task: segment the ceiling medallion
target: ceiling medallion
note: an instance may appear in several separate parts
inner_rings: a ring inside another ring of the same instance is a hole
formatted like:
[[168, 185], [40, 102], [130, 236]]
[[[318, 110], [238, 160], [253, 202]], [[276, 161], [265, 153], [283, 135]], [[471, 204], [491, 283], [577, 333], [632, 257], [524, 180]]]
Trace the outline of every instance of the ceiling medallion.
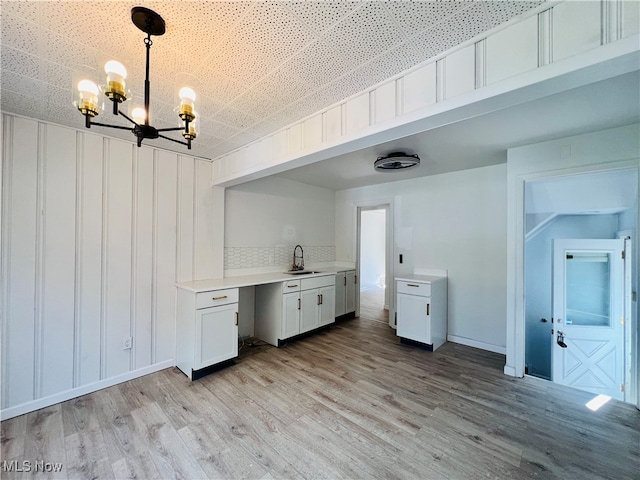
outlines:
[[416, 154], [411, 155], [404, 152], [394, 152], [382, 157], [378, 157], [374, 164], [374, 170], [381, 172], [392, 172], [416, 166], [420, 164], [420, 157]]
[[[99, 87], [92, 80], [84, 79], [78, 83], [79, 99], [73, 103], [85, 118], [85, 126], [90, 129], [92, 125], [126, 130], [130, 130], [137, 138], [137, 144], [139, 148], [144, 139], [152, 139], [163, 138], [186, 146], [191, 150], [191, 141], [196, 138], [196, 114], [194, 110], [194, 104], [196, 96], [195, 91], [188, 85], [179, 90], [180, 104], [177, 110], [178, 116], [185, 122], [183, 126], [172, 128], [155, 128], [149, 124], [149, 113], [150, 85], [149, 78], [150, 48], [152, 44], [151, 35], [158, 36], [165, 34], [165, 23], [161, 16], [152, 10], [142, 7], [133, 7], [131, 11], [131, 19], [136, 27], [147, 34], [144, 40], [146, 48], [146, 62], [144, 92], [144, 106], [129, 109], [129, 116], [119, 109], [119, 104], [124, 102], [131, 96], [125, 85], [127, 71], [123, 64], [114, 60], [109, 61], [105, 64], [106, 84]], [[122, 116], [134, 126], [121, 126], [92, 122], [92, 118], [98, 115], [102, 109], [102, 104], [98, 100], [100, 89], [113, 103], [113, 114]], [[186, 141], [177, 140], [161, 134], [170, 131], [181, 131], [182, 135]]]

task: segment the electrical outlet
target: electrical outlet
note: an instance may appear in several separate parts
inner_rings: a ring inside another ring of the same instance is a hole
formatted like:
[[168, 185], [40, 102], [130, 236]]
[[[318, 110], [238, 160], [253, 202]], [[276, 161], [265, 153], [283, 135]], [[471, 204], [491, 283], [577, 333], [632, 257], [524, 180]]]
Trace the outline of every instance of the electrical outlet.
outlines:
[[132, 337], [124, 337], [123, 340], [122, 344], [122, 348], [123, 350], [127, 350], [132, 348]]

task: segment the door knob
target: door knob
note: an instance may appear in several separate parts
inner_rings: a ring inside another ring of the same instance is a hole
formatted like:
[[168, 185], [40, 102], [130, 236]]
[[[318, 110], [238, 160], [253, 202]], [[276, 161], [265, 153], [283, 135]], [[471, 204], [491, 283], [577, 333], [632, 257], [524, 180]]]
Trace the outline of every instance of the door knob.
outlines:
[[557, 335], [557, 344], [562, 348], [567, 348], [567, 346], [565, 342], [564, 341], [565, 337], [563, 332], [558, 330]]

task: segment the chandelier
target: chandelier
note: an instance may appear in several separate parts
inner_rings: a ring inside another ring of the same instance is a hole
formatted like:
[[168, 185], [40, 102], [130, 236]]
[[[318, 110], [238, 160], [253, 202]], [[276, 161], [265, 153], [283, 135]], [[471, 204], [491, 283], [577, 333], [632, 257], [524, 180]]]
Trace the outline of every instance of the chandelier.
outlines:
[[[131, 93], [126, 90], [125, 80], [128, 73], [123, 64], [114, 60], [110, 60], [105, 64], [106, 84], [99, 87], [92, 80], [84, 79], [78, 83], [79, 98], [74, 104], [85, 118], [85, 126], [90, 129], [92, 125], [125, 130], [129, 130], [136, 136], [138, 148], [144, 139], [154, 139], [161, 138], [185, 145], [191, 150], [191, 141], [196, 138], [196, 133], [194, 104], [196, 96], [195, 92], [191, 87], [185, 86], [179, 90], [180, 104], [176, 112], [185, 125], [179, 127], [171, 128], [155, 128], [149, 124], [149, 109], [150, 87], [149, 75], [151, 36], [159, 36], [165, 34], [165, 23], [161, 16], [152, 10], [142, 7], [134, 7], [131, 11], [132, 21], [136, 27], [147, 34], [144, 40], [146, 48], [146, 63], [144, 93], [144, 107], [132, 108], [129, 116], [119, 109], [119, 105], [127, 100]], [[114, 115], [121, 115], [134, 126], [121, 126], [95, 122], [91, 120], [100, 113], [101, 107], [99, 100], [99, 93], [100, 89], [112, 103]], [[180, 131], [186, 141], [178, 140], [164, 135], [163, 132]]]

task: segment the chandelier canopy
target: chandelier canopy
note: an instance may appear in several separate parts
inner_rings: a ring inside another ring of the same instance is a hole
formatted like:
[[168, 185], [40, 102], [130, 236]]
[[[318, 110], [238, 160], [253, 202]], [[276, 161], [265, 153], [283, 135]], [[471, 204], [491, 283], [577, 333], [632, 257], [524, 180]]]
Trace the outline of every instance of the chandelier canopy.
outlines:
[[[73, 103], [85, 118], [85, 126], [90, 129], [92, 125], [104, 127], [129, 130], [136, 136], [138, 148], [144, 139], [152, 139], [163, 138], [186, 146], [191, 150], [191, 141], [196, 138], [196, 129], [195, 122], [197, 117], [194, 108], [196, 94], [192, 87], [186, 86], [179, 90], [180, 104], [177, 110], [178, 116], [184, 122], [183, 126], [172, 128], [156, 128], [149, 124], [149, 109], [150, 89], [149, 72], [150, 60], [151, 36], [159, 36], [165, 34], [165, 23], [161, 16], [152, 10], [140, 6], [131, 8], [131, 19], [135, 26], [148, 35], [144, 40], [146, 48], [146, 60], [144, 94], [144, 107], [134, 108], [129, 112], [130, 116], [121, 111], [119, 106], [131, 96], [126, 87], [127, 70], [123, 64], [115, 60], [110, 60], [105, 64], [106, 84], [99, 87], [94, 81], [86, 79], [80, 80], [77, 85], [79, 94], [78, 100]], [[100, 113], [101, 105], [99, 98], [100, 89], [113, 104], [113, 115], [121, 115], [134, 126], [122, 126], [95, 122], [91, 120]], [[186, 141], [179, 140], [165, 136], [162, 132], [180, 131]]]

